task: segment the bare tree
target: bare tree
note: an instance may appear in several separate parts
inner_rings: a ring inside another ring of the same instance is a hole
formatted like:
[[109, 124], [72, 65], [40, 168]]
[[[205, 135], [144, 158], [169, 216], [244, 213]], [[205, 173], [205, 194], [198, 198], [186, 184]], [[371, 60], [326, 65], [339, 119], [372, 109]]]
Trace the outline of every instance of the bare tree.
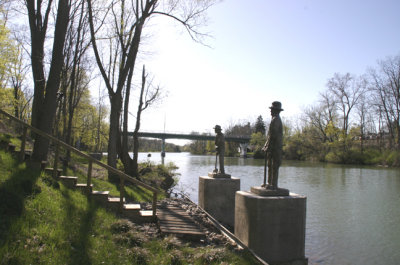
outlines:
[[[82, 0], [73, 2], [70, 22], [67, 33], [67, 39], [65, 43], [64, 50], [65, 57], [64, 62], [61, 79], [61, 88], [63, 92], [64, 98], [62, 109], [63, 115], [63, 130], [65, 142], [69, 144], [73, 143], [72, 134], [72, 126], [75, 110], [79, 103], [82, 95], [88, 87], [90, 80], [89, 74], [90, 70], [89, 63], [86, 63], [85, 59], [90, 42], [89, 31], [88, 18], [86, 10], [85, 1]], [[70, 152], [68, 149], [65, 162], [66, 166], [70, 159]]]
[[9, 82], [14, 92], [14, 115], [19, 118], [23, 120], [27, 120], [27, 114], [32, 96], [30, 92], [26, 86], [24, 86], [24, 81], [26, 77], [28, 70], [28, 65], [24, 63], [22, 51], [22, 47], [18, 46], [17, 50], [18, 56], [17, 60], [13, 64], [11, 68], [11, 72]]
[[368, 119], [369, 110], [371, 109], [371, 103], [368, 99], [367, 81], [365, 77], [360, 78], [360, 86], [362, 86], [364, 91], [360, 96], [358, 101], [355, 107], [356, 109], [356, 113], [358, 117], [358, 121], [360, 128], [360, 148], [362, 154], [364, 150], [364, 142], [365, 138]]
[[[94, 7], [92, 1], [88, 0], [88, 8], [90, 28], [92, 45], [98, 67], [102, 76], [108, 92], [111, 106], [108, 152], [108, 165], [116, 167], [117, 150], [121, 150], [122, 144], [120, 140], [120, 122], [122, 109], [123, 105], [126, 112], [130, 104], [124, 103], [123, 90], [125, 89], [125, 95], [130, 95], [131, 84], [145, 23], [155, 16], [160, 15], [166, 16], [182, 24], [187, 31], [194, 40], [199, 41], [205, 36], [199, 32], [198, 28], [203, 22], [204, 14], [214, 1], [198, 1], [192, 0], [188, 1], [168, 0], [164, 1], [160, 0], [128, 1], [122, 0], [109, 2], [108, 6], [104, 8], [98, 7]], [[105, 49], [98, 48], [100, 44], [103, 48], [109, 45], [108, 54], [105, 53]], [[129, 164], [124, 166], [129, 169]], [[125, 100], [130, 97], [125, 96]], [[127, 119], [127, 114], [123, 116]], [[97, 11], [96, 15], [92, 14]]]
[[[124, 121], [122, 137], [122, 147], [121, 158], [125, 165], [129, 165], [126, 170], [130, 175], [138, 177], [138, 156], [139, 146], [138, 133], [140, 129], [142, 112], [148, 108], [152, 104], [156, 101], [160, 93], [160, 87], [153, 87], [151, 82], [147, 83], [146, 79], [148, 76], [145, 71], [145, 66], [143, 66], [142, 75], [142, 84], [141, 84], [139, 100], [137, 108], [136, 118], [136, 122], [135, 127], [133, 133], [133, 158], [130, 158], [128, 151], [128, 133], [127, 129], [128, 125], [127, 121], [128, 119], [128, 113], [126, 107], [124, 110]], [[125, 103], [127, 100], [125, 98]]]
[[[47, 133], [51, 133], [57, 105], [57, 94], [60, 82], [60, 75], [63, 63], [63, 48], [67, 29], [69, 21], [70, 7], [70, 1], [66, 0], [59, 0], [57, 6], [54, 6], [52, 0], [44, 1], [39, 0], [37, 1], [25, 0], [25, 5], [27, 9], [30, 29], [31, 41], [31, 59], [32, 73], [34, 81], [34, 95], [32, 109], [32, 125]], [[46, 67], [45, 62], [45, 44], [49, 22], [51, 12], [53, 8], [56, 13], [52, 51], [47, 79], [45, 72]], [[42, 137], [36, 135], [33, 152], [33, 159], [38, 161], [45, 160], [47, 156], [49, 141]]]
[[342, 116], [342, 128], [343, 136], [347, 137], [349, 129], [350, 121], [350, 115], [353, 108], [357, 103], [360, 97], [365, 91], [364, 87], [360, 81], [355, 77], [348, 73], [343, 75], [335, 73], [333, 77], [328, 80], [327, 86], [329, 91], [333, 94], [335, 102], [337, 103], [337, 109], [341, 112]]
[[333, 95], [329, 91], [325, 91], [322, 93], [320, 93], [319, 103], [315, 105], [310, 106], [303, 111], [304, 113], [305, 123], [310, 125], [316, 129], [319, 133], [319, 140], [324, 143], [328, 141], [328, 142], [332, 142], [337, 139], [337, 135], [330, 134], [327, 130], [328, 126], [336, 126], [337, 120], [337, 111], [336, 102]]
[[372, 82], [374, 94], [377, 101], [378, 108], [382, 111], [386, 120], [386, 124], [389, 131], [391, 141], [395, 140], [397, 149], [400, 150], [400, 55], [393, 57], [389, 57], [385, 60], [378, 61], [378, 70], [372, 69], [369, 72]]

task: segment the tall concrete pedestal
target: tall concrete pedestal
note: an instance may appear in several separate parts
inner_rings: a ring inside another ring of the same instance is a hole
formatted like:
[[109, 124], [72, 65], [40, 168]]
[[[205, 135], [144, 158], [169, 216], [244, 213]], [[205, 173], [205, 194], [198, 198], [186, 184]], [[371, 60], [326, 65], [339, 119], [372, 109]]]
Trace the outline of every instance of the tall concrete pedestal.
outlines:
[[217, 220], [223, 224], [227, 225], [233, 228], [234, 226], [235, 197], [235, 193], [240, 190], [240, 179], [232, 177], [226, 178], [217, 178], [206, 176], [200, 176], [199, 179], [199, 193], [198, 202], [199, 206], [205, 210]]
[[308, 260], [305, 257], [305, 236], [306, 214], [306, 197], [292, 193], [287, 196], [263, 196], [257, 195], [251, 192], [237, 191], [235, 201], [235, 220], [234, 233], [240, 240], [264, 260], [272, 265], [279, 264], [288, 264], [299, 265], [307, 264]]

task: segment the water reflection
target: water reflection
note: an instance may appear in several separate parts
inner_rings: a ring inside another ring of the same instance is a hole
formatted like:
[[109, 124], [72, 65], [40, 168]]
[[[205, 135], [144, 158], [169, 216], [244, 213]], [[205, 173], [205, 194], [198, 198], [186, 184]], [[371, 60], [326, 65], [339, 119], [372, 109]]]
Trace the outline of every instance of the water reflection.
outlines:
[[[286, 188], [293, 192], [307, 196], [306, 254], [309, 259], [309, 264], [399, 264], [400, 258], [400, 230], [398, 226], [400, 219], [400, 170], [394, 169], [335, 165], [331, 164], [290, 161], [285, 161], [280, 169], [279, 186]], [[204, 175], [213, 170], [215, 163], [215, 156], [192, 156], [186, 153], [174, 154], [167, 153], [165, 159], [167, 163], [172, 161], [179, 167], [180, 179], [178, 189], [188, 194], [193, 201], [197, 202], [198, 190], [198, 177]], [[236, 158], [226, 158], [226, 172], [241, 179], [241, 190], [249, 190], [251, 186], [260, 185], [263, 179], [263, 160], [259, 160]], [[153, 154], [151, 160], [159, 163], [161, 159], [159, 154]]]

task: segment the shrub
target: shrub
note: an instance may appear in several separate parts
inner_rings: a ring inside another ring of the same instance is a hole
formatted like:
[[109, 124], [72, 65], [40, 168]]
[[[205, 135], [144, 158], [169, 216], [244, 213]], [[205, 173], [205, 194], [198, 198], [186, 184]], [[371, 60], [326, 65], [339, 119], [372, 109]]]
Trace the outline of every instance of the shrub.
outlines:
[[386, 159], [387, 164], [390, 166], [400, 166], [400, 152], [398, 151], [391, 151], [388, 155]]

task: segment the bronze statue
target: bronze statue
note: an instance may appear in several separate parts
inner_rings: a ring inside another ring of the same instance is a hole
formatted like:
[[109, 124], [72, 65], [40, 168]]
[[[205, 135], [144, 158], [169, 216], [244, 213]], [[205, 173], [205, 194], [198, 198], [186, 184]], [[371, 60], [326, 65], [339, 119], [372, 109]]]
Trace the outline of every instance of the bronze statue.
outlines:
[[[262, 150], [266, 152], [265, 157], [264, 180], [262, 187], [273, 190], [278, 190], [278, 182], [279, 168], [281, 164], [282, 158], [282, 141], [283, 135], [282, 122], [279, 113], [284, 110], [281, 107], [281, 102], [274, 101], [270, 107], [272, 119], [269, 128], [266, 142]], [[266, 166], [268, 166], [268, 185], [266, 182]]]
[[[216, 135], [215, 143], [216, 149], [216, 161], [215, 166], [214, 173], [225, 174], [224, 163], [225, 142], [224, 133], [223, 135], [221, 127], [220, 125], [216, 125], [214, 128]], [[219, 160], [219, 171], [217, 168], [217, 160]]]

